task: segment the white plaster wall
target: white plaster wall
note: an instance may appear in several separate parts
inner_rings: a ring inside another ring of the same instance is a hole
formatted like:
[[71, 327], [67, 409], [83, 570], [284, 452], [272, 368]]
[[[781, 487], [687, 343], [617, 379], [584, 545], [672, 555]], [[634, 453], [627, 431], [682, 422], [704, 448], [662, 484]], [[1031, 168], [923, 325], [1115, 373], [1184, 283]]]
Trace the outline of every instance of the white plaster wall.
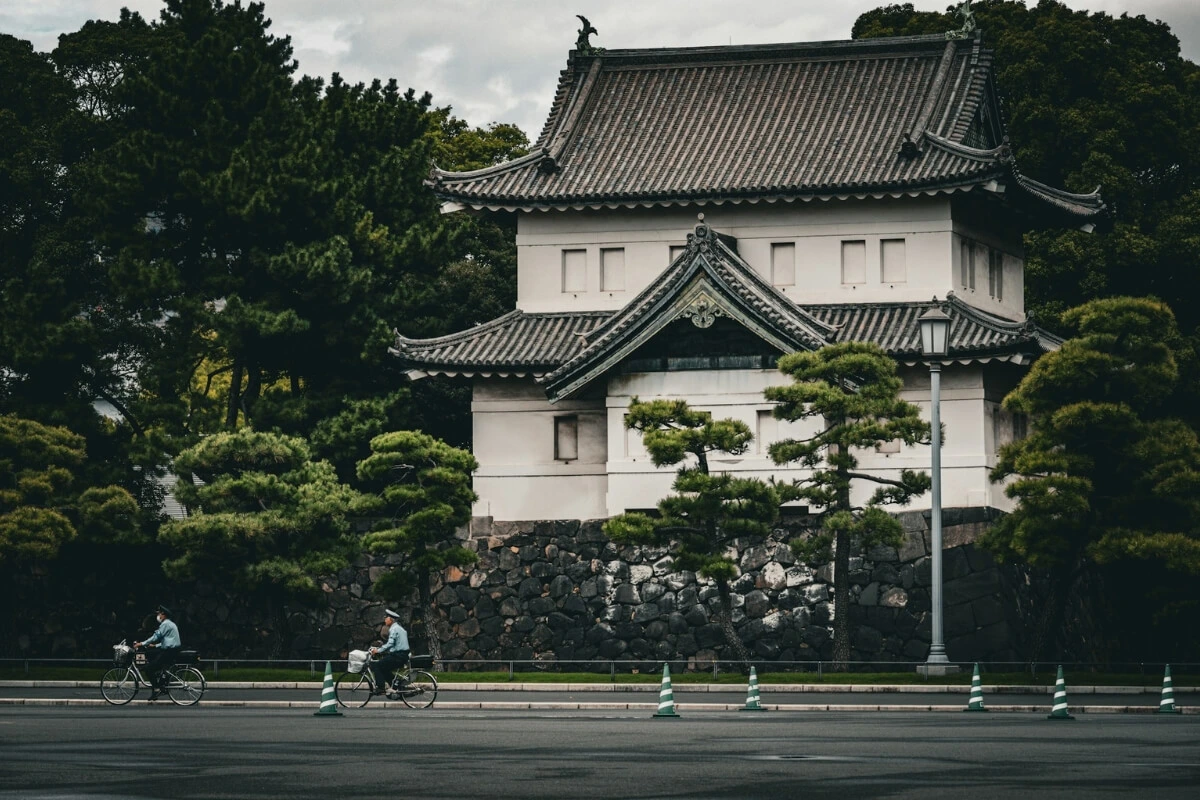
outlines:
[[[603, 400], [569, 400], [552, 406], [532, 379], [475, 379], [472, 404], [473, 451], [480, 465], [473, 479], [478, 497], [473, 512], [477, 516], [491, 516], [499, 520], [551, 519], [592, 519], [606, 516], [603, 501], [605, 495], [607, 446]], [[574, 415], [578, 420], [578, 458], [570, 461], [555, 461], [555, 416]]]
[[[615, 376], [608, 381], [608, 397], [551, 404], [532, 379], [477, 379], [473, 402], [474, 452], [480, 464], [473, 483], [479, 497], [473, 513], [501, 520], [604, 518], [631, 509], [650, 509], [671, 490], [675, 468], [655, 468], [641, 444], [639, 433], [624, 428], [624, 417], [632, 397], [685, 397], [693, 407], [710, 411], [715, 417], [740, 419], [756, 434], [756, 441], [742, 457], [713, 457], [709, 468], [747, 476], [785, 480], [805, 473], [775, 466], [766, 450], [772, 441], [809, 435], [821, 423], [817, 420], [795, 423], [775, 420], [762, 390], [786, 379], [773, 370], [657, 372]], [[942, 370], [941, 413], [945, 434], [942, 462], [943, 500], [944, 507], [990, 506], [1006, 510], [1013, 506], [1000, 486], [991, 484], [987, 474], [995, 463], [997, 402], [985, 392], [984, 365], [949, 365]], [[898, 453], [858, 452], [862, 470], [886, 477], [898, 477], [902, 469], [929, 471], [929, 446], [902, 446]], [[554, 416], [575, 414], [579, 421], [579, 459], [568, 461], [554, 460]], [[924, 418], [929, 419], [930, 385], [927, 369], [905, 368], [903, 398], [921, 407]], [[875, 487], [859, 481], [853, 499], [863, 503]], [[915, 499], [907, 508], [928, 509], [932, 498], [928, 494]]]
[[[614, 310], [623, 306], [668, 266], [671, 245], [683, 245], [697, 222], [697, 210], [703, 210], [706, 224], [737, 239], [740, 256], [769, 281], [771, 244], [794, 242], [796, 249], [796, 284], [779, 288], [798, 303], [841, 303], [927, 300], [958, 289], [958, 236], [969, 235], [1007, 251], [1004, 304], [997, 303], [988, 298], [986, 266], [982, 272], [983, 288], [964, 298], [1002, 316], [1020, 320], [1023, 310], [1022, 254], [1018, 242], [1002, 242], [954, 221], [948, 197], [830, 201], [672, 208], [526, 212], [518, 218], [518, 309], [534, 312], [573, 310]], [[601, 291], [600, 250], [606, 247], [625, 248], [625, 278], [623, 291]], [[885, 283], [881, 280], [880, 243], [884, 238], [905, 240], [905, 281]], [[843, 285], [841, 271], [842, 241], [865, 241], [866, 282]], [[587, 271], [584, 291], [563, 293], [563, 250], [586, 250]]]
[[604, 504], [606, 480], [605, 475], [549, 476], [482, 476], [477, 474], [473, 484], [479, 499], [473, 507], [473, 516], [486, 516], [498, 521], [510, 521], [556, 519], [601, 519], [608, 516]]
[[[1013, 234], [991, 229], [977, 223], [955, 219], [951, 252], [953, 266], [951, 277], [954, 292], [959, 297], [974, 306], [999, 316], [1020, 321], [1025, 320], [1024, 303], [1024, 250], [1021, 238]], [[988, 263], [977, 261], [975, 289], [963, 285], [961, 268], [962, 250], [960, 243], [965, 240], [978, 243], [1003, 252], [1003, 299], [997, 300], [989, 295]]]

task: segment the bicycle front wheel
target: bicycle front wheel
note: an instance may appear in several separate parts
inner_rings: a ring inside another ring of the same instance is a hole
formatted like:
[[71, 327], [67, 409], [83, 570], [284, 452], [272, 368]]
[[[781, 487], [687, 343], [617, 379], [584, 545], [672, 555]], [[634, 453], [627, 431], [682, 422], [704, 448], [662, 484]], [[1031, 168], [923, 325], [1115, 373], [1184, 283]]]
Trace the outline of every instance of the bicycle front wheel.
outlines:
[[436, 699], [438, 689], [436, 680], [432, 674], [418, 670], [414, 670], [409, 673], [405, 682], [402, 686], [400, 692], [401, 699], [408, 707], [416, 709], [426, 708], [432, 705]]
[[366, 705], [372, 697], [372, 686], [365, 670], [360, 673], [345, 672], [335, 682], [335, 694], [339, 704], [347, 708], [360, 708]]
[[126, 668], [113, 668], [104, 673], [101, 683], [101, 692], [106, 701], [114, 705], [123, 705], [129, 703], [138, 693], [139, 685], [133, 670]]
[[192, 667], [175, 667], [170, 672], [167, 687], [167, 693], [174, 704], [182, 706], [190, 706], [196, 704], [202, 697], [206, 690], [206, 680], [200, 671]]

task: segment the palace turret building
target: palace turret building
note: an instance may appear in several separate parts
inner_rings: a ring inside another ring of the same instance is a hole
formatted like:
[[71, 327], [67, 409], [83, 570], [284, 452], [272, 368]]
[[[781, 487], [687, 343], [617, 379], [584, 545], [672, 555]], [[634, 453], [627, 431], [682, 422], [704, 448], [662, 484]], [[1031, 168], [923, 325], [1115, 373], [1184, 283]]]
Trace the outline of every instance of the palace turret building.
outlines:
[[[468, 330], [433, 339], [396, 338], [395, 351], [413, 377], [454, 374], [472, 380], [476, 515], [497, 520], [588, 520], [651, 507], [669, 491], [673, 470], [655, 468], [623, 417], [632, 397], [671, 397], [748, 424], [757, 437], [751, 452], [714, 463], [714, 468], [747, 475], [789, 477], [766, 454], [771, 441], [799, 433], [774, 418], [763, 388], [787, 380], [773, 368], [780, 354], [851, 340], [876, 342], [902, 364], [906, 399], [930, 410], [929, 366], [922, 359], [917, 317], [936, 305], [952, 317], [949, 351], [942, 365], [943, 505], [1008, 509], [1010, 501], [987, 477], [1002, 443], [1024, 435], [1026, 423], [999, 405], [1033, 360], [1060, 341], [1025, 318], [1022, 235], [1045, 226], [1091, 228], [1104, 211], [1099, 192], [1073, 195], [1022, 174], [1007, 141], [993, 78], [992, 57], [978, 30], [931, 36], [792, 44], [625, 50], [592, 48], [584, 35], [570, 55], [544, 128], [528, 156], [465, 174], [434, 170], [429, 183], [447, 211], [504, 210], [517, 216], [518, 286], [515, 310]], [[930, 449], [896, 444], [863, 456], [860, 467], [877, 474], [929, 467]], [[910, 508], [929, 507], [928, 494]]]

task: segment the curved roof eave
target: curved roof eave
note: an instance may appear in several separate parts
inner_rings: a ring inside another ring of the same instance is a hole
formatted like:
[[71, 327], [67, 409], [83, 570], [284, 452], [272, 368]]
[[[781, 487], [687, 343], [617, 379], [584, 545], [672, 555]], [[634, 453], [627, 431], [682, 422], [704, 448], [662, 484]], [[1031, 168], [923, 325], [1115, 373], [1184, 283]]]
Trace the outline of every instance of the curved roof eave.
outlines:
[[986, 186], [994, 179], [1004, 174], [1002, 170], [995, 170], [963, 184], [916, 188], [901, 188], [856, 192], [851, 191], [804, 194], [777, 194], [748, 196], [719, 196], [709, 195], [692, 197], [644, 198], [585, 198], [544, 203], [508, 202], [501, 198], [476, 199], [451, 193], [434, 191], [439, 200], [456, 203], [471, 210], [505, 211], [509, 212], [524, 211], [598, 210], [605, 209], [703, 206], [712, 205], [767, 204], [800, 202], [884, 199], [945, 195], [970, 191]]

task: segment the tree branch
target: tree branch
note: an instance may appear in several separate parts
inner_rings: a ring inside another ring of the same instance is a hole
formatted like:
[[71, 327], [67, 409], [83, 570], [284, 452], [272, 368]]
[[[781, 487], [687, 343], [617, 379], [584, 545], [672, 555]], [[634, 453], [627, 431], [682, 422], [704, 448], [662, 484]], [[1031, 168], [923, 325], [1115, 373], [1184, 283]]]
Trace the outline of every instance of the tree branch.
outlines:
[[135, 416], [129, 411], [125, 405], [115, 398], [112, 394], [101, 389], [95, 389], [96, 395], [110, 404], [115, 408], [130, 425], [139, 437], [143, 437], [145, 433], [144, 429]]
[[899, 488], [908, 489], [909, 487], [902, 482], [891, 479], [881, 477], [868, 474], [852, 472], [843, 473], [852, 479], [854, 478], [866, 480], [881, 484], [891, 485]]
[[232, 371], [232, 364], [231, 364], [208, 373], [207, 374], [205, 387], [202, 395], [207, 396], [212, 384], [212, 381], [215, 376], [222, 373]]

